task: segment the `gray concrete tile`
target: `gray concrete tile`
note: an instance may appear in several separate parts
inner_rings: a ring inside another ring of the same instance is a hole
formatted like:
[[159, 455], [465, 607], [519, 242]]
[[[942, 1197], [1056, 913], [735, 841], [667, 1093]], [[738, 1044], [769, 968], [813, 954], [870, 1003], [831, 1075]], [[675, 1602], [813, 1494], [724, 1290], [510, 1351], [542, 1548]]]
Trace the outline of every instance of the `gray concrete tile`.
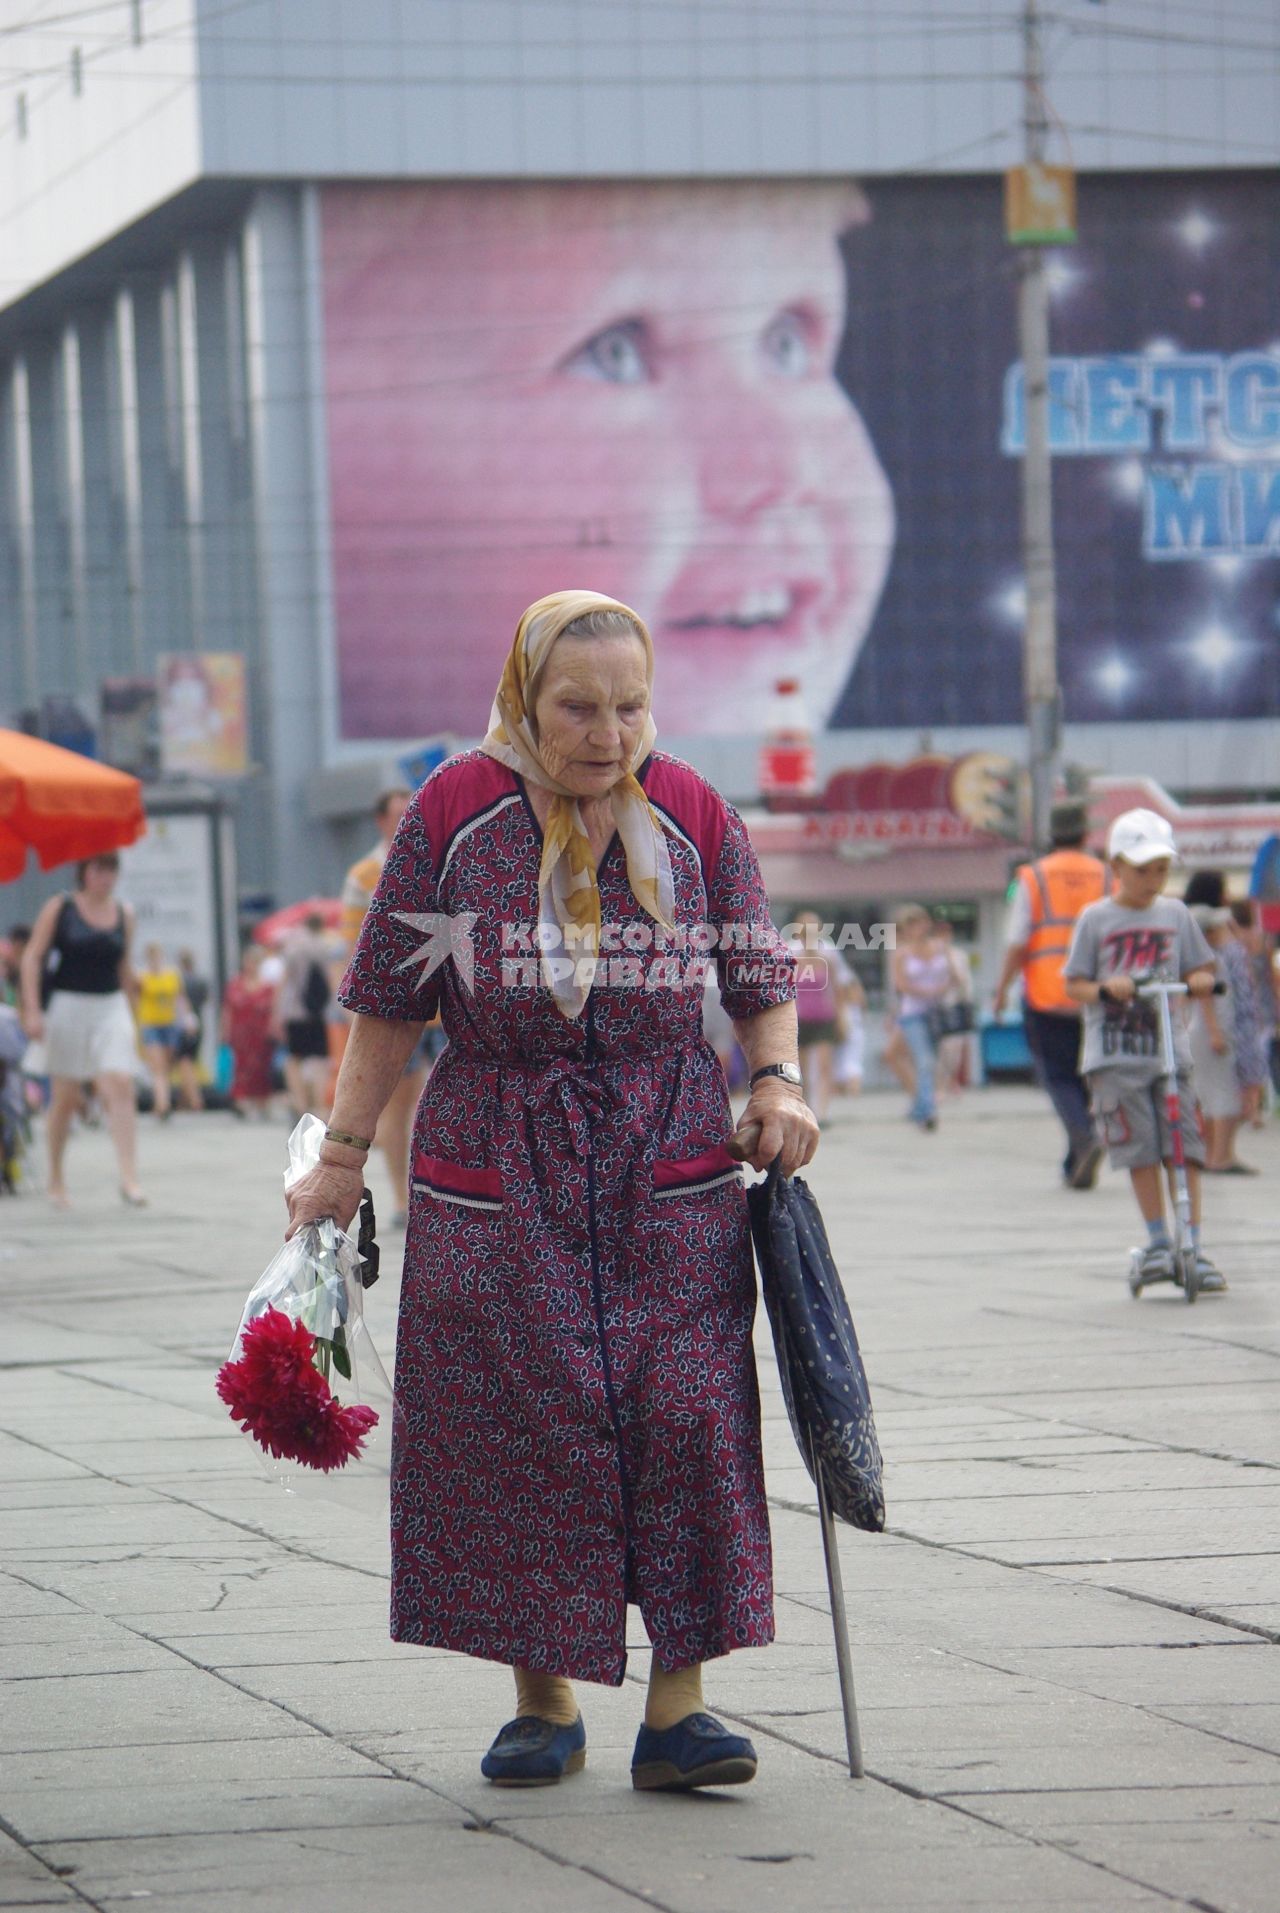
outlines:
[[[20, 1439], [0, 1428], [0, 1480], [7, 1484], [67, 1481], [92, 1479], [87, 1470], [56, 1454], [50, 1453], [26, 1439]], [[12, 1376], [6, 1378], [5, 1402], [0, 1419], [20, 1422], [16, 1409], [9, 1395]]]
[[1269, 1685], [1271, 1644], [1254, 1637], [1244, 1636], [1231, 1644], [1217, 1644], [1104, 1647], [1062, 1647], [1006, 1650], [995, 1655], [1004, 1668], [1102, 1698], [1158, 1709], [1187, 1704], [1246, 1702]]
[[[1280, 1758], [1280, 1701], [1250, 1700], [1202, 1704], [1162, 1704], [1153, 1710], [1165, 1718], [1256, 1748], [1263, 1749]], [[1276, 1783], [1280, 1787], [1280, 1768]]]
[[171, 1838], [49, 1843], [40, 1852], [60, 1865], [74, 1866], [77, 1887], [107, 1907], [141, 1895], [188, 1912], [205, 1904], [224, 1913], [274, 1897], [275, 1905], [287, 1905], [282, 1888], [296, 1906], [345, 1913], [362, 1897], [360, 1882], [375, 1879], [377, 1907], [422, 1910], [427, 1882], [437, 1905], [478, 1908], [519, 1903], [541, 1913], [562, 1905], [570, 1913], [601, 1913], [635, 1903], [596, 1877], [565, 1869], [508, 1839], [465, 1828], [462, 1813], [452, 1809], [446, 1817], [425, 1813], [420, 1823], [241, 1833], [231, 1840], [219, 1835], [176, 1835]]
[[45, 1908], [84, 1905], [71, 1890], [62, 1882], [38, 1856], [26, 1850], [6, 1833], [0, 1830], [0, 1907], [11, 1913], [20, 1908], [40, 1907]]
[[[999, 1805], [1001, 1819], [1035, 1838], [1048, 1838], [1082, 1857], [1146, 1881], [1183, 1904], [1215, 1907], [1223, 1913], [1273, 1913], [1280, 1867], [1280, 1827], [1271, 1790], [1182, 1787], [1103, 1797], [1071, 1794], [1010, 1797]], [[1223, 1845], [1229, 1842], [1230, 1861], [1223, 1865]]]
[[56, 1766], [47, 1755], [0, 1759], [0, 1772], [12, 1777], [4, 1809], [10, 1822], [29, 1844], [92, 1839], [130, 1844], [134, 1839], [280, 1829], [425, 1823], [442, 1811], [439, 1797], [412, 1776], [395, 1776], [377, 1759], [310, 1734], [287, 1741], [171, 1745], [151, 1750], [146, 1761], [129, 1749], [106, 1759], [107, 1749], [76, 1749]]
[[[847, 1913], [852, 1902], [885, 1913], [962, 1908], [1147, 1908], [1158, 1904], [1155, 1896], [1050, 1849], [1016, 1841], [926, 1803], [903, 1802], [911, 1811], [882, 1819], [878, 1787], [856, 1788], [838, 1778], [811, 1780], [801, 1792], [790, 1788], [772, 1812], [768, 1802], [743, 1796], [651, 1802], [657, 1812], [631, 1814], [609, 1820], [606, 1867], [634, 1893], [687, 1913], [725, 1913], [744, 1906], [786, 1913]], [[591, 1856], [595, 1839], [589, 1819], [546, 1817], [529, 1834], [541, 1850], [578, 1865]], [[667, 1864], [673, 1845], [685, 1858], [678, 1872]]]
[[277, 1708], [205, 1676], [198, 1669], [172, 1666], [155, 1671], [67, 1676], [60, 1680], [18, 1681], [9, 1685], [0, 1733], [0, 1753], [31, 1753], [81, 1746], [132, 1748], [156, 1747], [197, 1738], [231, 1740], [271, 1739], [307, 1731]]
[[[24, 1203], [10, 1209], [45, 1274], [37, 1296], [0, 1289], [32, 1344], [66, 1352], [63, 1368], [6, 1369], [0, 1397], [0, 1545], [15, 1573], [0, 1576], [0, 1630], [26, 1737], [43, 1721], [54, 1745], [0, 1756], [3, 1813], [104, 1907], [141, 1893], [190, 1913], [269, 1909], [350, 1910], [352, 1869], [382, 1913], [423, 1906], [425, 1882], [462, 1913], [508, 1904], [590, 1911], [654, 1889], [674, 1913], [850, 1905], [897, 1909], [1153, 1907], [1190, 1896], [1241, 1913], [1267, 1876], [1260, 1832], [1274, 1821], [1276, 1661], [1246, 1626], [1280, 1628], [1273, 1587], [1252, 1580], [1277, 1499], [1267, 1434], [1280, 1346], [1269, 1295], [1271, 1199], [1264, 1185], [1229, 1191], [1232, 1294], [1218, 1310], [1133, 1306], [1123, 1289], [1130, 1198], [1116, 1180], [1083, 1203], [1052, 1190], [1053, 1121], [1034, 1092], [1000, 1092], [948, 1111], [924, 1186], [893, 1109], [869, 1102], [827, 1136], [813, 1178], [849, 1282], [878, 1409], [894, 1534], [840, 1537], [868, 1763], [898, 1785], [847, 1782], [819, 1538], [810, 1483], [789, 1434], [764, 1319], [758, 1325], [778, 1589], [779, 1645], [709, 1669], [708, 1704], [751, 1727], [763, 1759], [755, 1786], [713, 1801], [658, 1801], [633, 1794], [627, 1772], [649, 1658], [637, 1622], [629, 1630], [632, 1675], [620, 1690], [583, 1690], [590, 1765], [564, 1788], [504, 1796], [480, 1780], [478, 1755], [512, 1705], [507, 1671], [388, 1643], [385, 1536], [314, 1496], [284, 1497], [210, 1395], [248, 1280], [280, 1230], [278, 1176], [262, 1174], [262, 1140], [209, 1119], [145, 1136], [156, 1207], [132, 1217], [84, 1157], [85, 1204], [70, 1227]], [[1211, 1619], [1168, 1609], [1169, 1569], [1214, 1594]], [[1202, 1453], [1195, 1446], [1185, 1407], [1197, 1383], [1213, 1429]], [[390, 1275], [371, 1303], [379, 1333], [394, 1320]], [[232, 1218], [212, 1189], [210, 1166], [240, 1196]], [[908, 1798], [909, 1787], [953, 1790], [954, 1804]], [[990, 1200], [993, 1150], [1002, 1163], [1000, 1204]], [[458, 1832], [470, 1816], [496, 1825], [488, 1835]], [[937, 1216], [946, 1214], [949, 1253], [937, 1255]], [[1263, 1139], [1280, 1173], [1280, 1131]]]

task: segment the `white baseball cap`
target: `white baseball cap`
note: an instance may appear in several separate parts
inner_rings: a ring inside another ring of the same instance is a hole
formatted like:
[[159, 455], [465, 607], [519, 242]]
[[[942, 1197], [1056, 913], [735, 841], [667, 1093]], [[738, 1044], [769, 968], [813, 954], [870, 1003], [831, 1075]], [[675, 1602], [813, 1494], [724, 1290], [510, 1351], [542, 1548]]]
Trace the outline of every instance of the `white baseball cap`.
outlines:
[[1140, 866], [1165, 857], [1176, 862], [1178, 855], [1171, 824], [1163, 817], [1150, 809], [1136, 808], [1121, 814], [1112, 824], [1109, 836], [1108, 853], [1110, 858], [1122, 857], [1130, 864]]

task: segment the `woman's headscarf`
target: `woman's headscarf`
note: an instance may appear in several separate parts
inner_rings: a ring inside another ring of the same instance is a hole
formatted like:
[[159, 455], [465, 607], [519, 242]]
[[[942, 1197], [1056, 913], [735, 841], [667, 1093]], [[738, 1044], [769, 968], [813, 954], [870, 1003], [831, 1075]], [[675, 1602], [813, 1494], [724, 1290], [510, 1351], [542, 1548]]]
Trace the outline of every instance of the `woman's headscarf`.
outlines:
[[[557, 591], [530, 606], [521, 619], [500, 680], [482, 750], [554, 795], [545, 828], [539, 882], [539, 921], [543, 974], [563, 1015], [572, 1020], [582, 1012], [593, 977], [600, 944], [600, 899], [594, 858], [576, 795], [551, 775], [542, 758], [533, 715], [539, 681], [554, 642], [577, 620], [595, 611], [623, 614], [644, 645], [647, 681], [652, 688], [654, 658], [651, 638], [642, 620], [626, 606], [592, 591]], [[651, 752], [657, 732], [649, 714], [632, 761], [609, 793], [616, 827], [625, 852], [630, 888], [646, 914], [668, 929], [674, 924], [674, 895], [670, 857], [662, 820], [648, 801], [635, 773]], [[566, 975], [566, 964], [553, 958], [570, 958], [574, 969]]]

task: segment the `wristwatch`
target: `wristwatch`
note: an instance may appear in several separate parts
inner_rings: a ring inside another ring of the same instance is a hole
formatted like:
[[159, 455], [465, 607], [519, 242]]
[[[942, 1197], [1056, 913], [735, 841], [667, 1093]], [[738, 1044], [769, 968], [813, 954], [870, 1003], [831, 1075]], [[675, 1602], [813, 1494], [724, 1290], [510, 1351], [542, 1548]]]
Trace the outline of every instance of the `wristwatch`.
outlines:
[[754, 1071], [750, 1078], [749, 1087], [753, 1089], [760, 1080], [767, 1078], [778, 1078], [794, 1089], [803, 1089], [803, 1077], [799, 1064], [791, 1062], [782, 1062], [766, 1065]]

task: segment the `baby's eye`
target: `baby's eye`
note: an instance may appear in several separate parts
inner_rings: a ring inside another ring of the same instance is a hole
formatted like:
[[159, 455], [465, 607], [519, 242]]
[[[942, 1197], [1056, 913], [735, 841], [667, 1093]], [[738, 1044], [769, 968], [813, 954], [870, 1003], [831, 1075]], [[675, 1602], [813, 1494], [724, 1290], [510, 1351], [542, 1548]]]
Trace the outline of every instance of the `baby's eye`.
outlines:
[[813, 327], [803, 314], [795, 311], [784, 311], [771, 321], [762, 337], [762, 347], [765, 357], [780, 375], [792, 378], [803, 378], [811, 371], [814, 358]]
[[627, 320], [612, 325], [595, 334], [573, 352], [563, 363], [563, 369], [576, 376], [620, 384], [636, 384], [652, 379], [653, 373], [647, 328], [641, 320]]

